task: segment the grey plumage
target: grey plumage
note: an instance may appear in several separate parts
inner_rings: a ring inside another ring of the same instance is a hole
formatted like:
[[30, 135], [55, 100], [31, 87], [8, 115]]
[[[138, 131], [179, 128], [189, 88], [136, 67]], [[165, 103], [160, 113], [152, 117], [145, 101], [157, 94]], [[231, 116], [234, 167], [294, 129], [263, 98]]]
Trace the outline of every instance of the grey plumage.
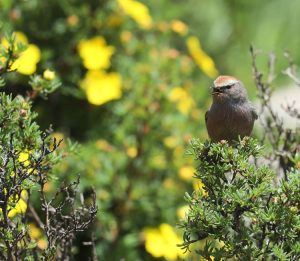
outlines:
[[225, 140], [229, 141], [236, 140], [240, 137], [249, 136], [252, 131], [254, 123], [258, 116], [254, 107], [248, 100], [247, 93], [241, 81], [238, 80], [231, 76], [219, 76], [214, 82], [212, 89], [213, 102], [209, 110], [205, 115], [205, 120], [208, 134], [212, 141], [216, 141]]

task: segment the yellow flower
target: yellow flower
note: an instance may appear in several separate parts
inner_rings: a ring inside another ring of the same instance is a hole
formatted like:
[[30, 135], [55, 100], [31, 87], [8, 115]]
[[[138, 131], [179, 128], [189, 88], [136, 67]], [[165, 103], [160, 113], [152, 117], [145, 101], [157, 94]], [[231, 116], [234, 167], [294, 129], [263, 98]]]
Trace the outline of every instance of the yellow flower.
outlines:
[[[28, 75], [33, 74], [36, 70], [36, 66], [37, 64], [40, 60], [41, 54], [40, 50], [36, 45], [32, 44], [29, 43], [27, 38], [26, 35], [21, 32], [16, 32], [14, 33], [15, 41], [15, 48], [19, 42], [26, 46], [25, 50], [19, 54], [19, 56], [14, 62], [11, 67], [11, 70], [15, 70], [22, 74]], [[6, 48], [8, 47], [8, 43], [7, 40], [3, 39], [2, 41], [2, 45]]]
[[165, 138], [164, 138], [163, 142], [166, 147], [170, 148], [174, 148], [176, 147], [178, 143], [178, 139], [174, 136], [169, 136]]
[[16, 32], [15, 33], [14, 31], [13, 36], [15, 40], [15, 41], [16, 46], [18, 42], [26, 45], [29, 43], [27, 36], [23, 33], [18, 31]]
[[[23, 165], [25, 168], [29, 166], [30, 165], [30, 161], [29, 158], [30, 152], [26, 151], [22, 152], [20, 152], [18, 159], [21, 164], [23, 164]], [[28, 174], [36, 174], [39, 172], [36, 169], [32, 168], [28, 168], [27, 171]], [[13, 175], [15, 174], [13, 173], [12, 173]]]
[[144, 229], [145, 245], [146, 251], [152, 255], [152, 256], [157, 258], [162, 257], [168, 260], [176, 260], [179, 258], [183, 258], [187, 256], [187, 253], [183, 253], [183, 250], [178, 247], [178, 244], [182, 243], [181, 238], [177, 235], [172, 227], [168, 224], [163, 223], [157, 228], [148, 228]]
[[19, 73], [27, 75], [29, 75], [33, 74], [36, 70], [36, 64], [39, 62], [40, 58], [40, 51], [38, 47], [32, 44], [29, 44], [27, 48], [24, 52], [22, 52], [20, 56], [13, 64], [11, 68], [13, 70], [15, 70], [16, 69]]
[[[14, 46], [13, 46], [15, 50], [18, 50], [18, 43], [23, 43], [21, 44], [26, 45], [28, 44], [28, 40], [26, 36], [21, 32], [14, 32], [12, 36], [15, 41], [14, 42]], [[8, 49], [9, 45], [9, 41], [5, 38], [2, 38], [1, 41], [1, 45], [6, 49]]]
[[128, 44], [129, 40], [130, 42], [133, 37], [132, 33], [129, 31], [123, 31], [120, 36], [121, 41], [126, 44], [127, 42]]
[[78, 24], [79, 20], [78, 16], [74, 15], [71, 15], [67, 17], [67, 24], [72, 27], [76, 26]]
[[180, 87], [176, 87], [172, 89], [170, 93], [169, 97], [171, 101], [175, 101], [175, 102], [181, 99], [182, 96], [186, 95], [186, 91], [182, 88]]
[[55, 72], [51, 70], [47, 69], [43, 72], [43, 75], [44, 79], [49, 80], [49, 81], [54, 79], [55, 77]]
[[106, 73], [102, 71], [88, 71], [85, 77], [81, 83], [82, 88], [84, 89], [88, 100], [90, 104], [97, 105], [101, 105], [107, 102], [121, 98], [122, 94], [121, 85], [121, 76], [117, 73]]
[[180, 219], [184, 219], [189, 210], [189, 206], [187, 205], [185, 205], [181, 207], [177, 210], [177, 215]]
[[132, 146], [130, 148], [129, 146], [126, 150], [127, 155], [132, 158], [135, 158], [136, 157], [138, 152], [136, 147]]
[[115, 50], [113, 46], [107, 46], [104, 38], [100, 36], [97, 36], [87, 40], [82, 40], [78, 45], [78, 49], [80, 57], [83, 59], [83, 63], [86, 68], [90, 70], [105, 69], [109, 67], [110, 65], [110, 59]]
[[113, 148], [111, 144], [105, 140], [104, 139], [100, 139], [96, 141], [96, 147], [101, 150], [108, 152], [112, 152]]
[[169, 189], [175, 188], [174, 187], [174, 181], [170, 178], [166, 178], [163, 182], [163, 184], [164, 188]]
[[149, 13], [149, 11], [148, 7], [141, 3], [137, 1], [133, 0], [118, 0], [118, 3], [123, 10], [125, 14], [126, 14], [132, 18], [144, 29], [150, 29], [152, 25], [152, 19]]
[[34, 223], [30, 223], [29, 226], [29, 234], [32, 239], [39, 239], [37, 238], [41, 237], [42, 233], [41, 229], [37, 227]]
[[144, 230], [145, 244], [146, 251], [156, 258], [163, 257], [164, 255], [165, 250], [164, 247], [164, 242], [160, 232], [158, 229], [154, 229], [148, 228]]
[[184, 179], [182, 180], [190, 181], [193, 177], [195, 172], [195, 168], [191, 166], [182, 166], [179, 170], [179, 174], [180, 178]]
[[29, 153], [25, 151], [26, 152], [21, 152], [19, 155], [18, 159], [20, 163], [21, 163], [26, 167], [30, 164], [29, 157]]
[[187, 25], [181, 21], [179, 20], [174, 20], [172, 21], [171, 22], [171, 29], [175, 32], [181, 35], [185, 35], [187, 33], [188, 29]]
[[43, 239], [39, 239], [37, 242], [37, 246], [41, 249], [44, 250], [48, 247], [48, 243], [46, 239], [45, 238], [41, 238]]
[[10, 197], [9, 199], [9, 203], [15, 206], [9, 208], [8, 217], [11, 218], [18, 214], [23, 214], [26, 212], [27, 208], [27, 204], [28, 194], [26, 190], [23, 190], [21, 193], [20, 198], [18, 197]]
[[43, 250], [47, 248], [48, 244], [46, 239], [44, 237], [42, 230], [35, 225], [34, 223], [30, 223], [29, 226], [29, 234], [31, 239], [37, 242], [37, 246], [41, 249]]
[[177, 107], [180, 112], [184, 114], [188, 114], [195, 105], [195, 103], [194, 99], [190, 96], [186, 90], [180, 87], [176, 87], [172, 89], [169, 96], [169, 99], [177, 104]]
[[193, 186], [195, 191], [198, 191], [202, 193], [203, 197], [207, 197], [208, 196], [208, 192], [204, 189], [204, 185], [202, 181], [200, 179], [196, 179], [198, 180], [194, 181]]
[[53, 183], [54, 182], [48, 181], [44, 184], [44, 191], [47, 192], [53, 191], [54, 188]]
[[189, 52], [196, 63], [202, 71], [210, 77], [213, 78], [217, 76], [218, 72], [212, 59], [209, 55], [205, 53], [201, 46], [200, 42], [197, 37], [193, 36], [192, 36], [187, 39], [187, 45]]

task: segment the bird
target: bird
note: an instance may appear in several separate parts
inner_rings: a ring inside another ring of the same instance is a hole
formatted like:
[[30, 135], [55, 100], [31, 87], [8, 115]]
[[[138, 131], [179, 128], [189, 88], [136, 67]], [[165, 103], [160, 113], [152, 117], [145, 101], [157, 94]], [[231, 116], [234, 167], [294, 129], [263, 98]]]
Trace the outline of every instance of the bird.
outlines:
[[226, 75], [222, 75], [217, 77], [212, 86], [212, 104], [209, 110], [205, 114], [205, 120], [207, 131], [211, 141], [216, 142], [224, 140], [230, 142], [239, 140], [239, 137], [242, 138], [251, 134], [255, 120], [259, 117], [254, 107], [248, 99], [247, 92], [242, 82], [234, 77]]

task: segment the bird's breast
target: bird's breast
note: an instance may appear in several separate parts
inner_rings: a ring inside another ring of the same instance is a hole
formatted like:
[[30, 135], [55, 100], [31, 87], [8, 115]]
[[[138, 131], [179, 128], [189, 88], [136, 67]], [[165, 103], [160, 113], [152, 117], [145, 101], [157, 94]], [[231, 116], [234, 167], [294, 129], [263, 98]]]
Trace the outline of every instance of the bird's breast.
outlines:
[[227, 140], [231, 140], [236, 139], [240, 136], [242, 137], [250, 135], [253, 128], [253, 124], [254, 122], [250, 108], [244, 104], [245, 105], [216, 106], [212, 105], [212, 106], [208, 113], [207, 122], [207, 127], [208, 133], [210, 137], [213, 141], [218, 141], [223, 139]]

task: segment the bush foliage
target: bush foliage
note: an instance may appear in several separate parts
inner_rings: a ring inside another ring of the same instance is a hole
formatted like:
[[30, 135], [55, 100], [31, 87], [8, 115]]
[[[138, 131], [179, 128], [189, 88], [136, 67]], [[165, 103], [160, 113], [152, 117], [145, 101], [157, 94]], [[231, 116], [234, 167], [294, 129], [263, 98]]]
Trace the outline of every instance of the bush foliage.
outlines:
[[205, 193], [197, 192], [186, 196], [189, 206], [186, 221], [181, 224], [184, 229], [184, 242], [182, 246], [188, 248], [192, 243], [209, 237], [203, 249], [197, 250], [200, 255], [210, 261], [213, 256], [215, 260], [227, 259], [242, 260], [270, 260], [274, 259], [287, 260], [299, 260], [300, 249], [299, 240], [299, 176], [299, 169], [292, 168], [287, 175], [289, 179], [276, 182], [276, 173], [265, 165], [257, 167], [248, 159], [258, 158], [261, 149], [255, 140], [246, 138], [234, 146], [229, 146], [227, 142], [215, 144], [207, 143], [201, 143], [197, 140], [192, 140], [191, 145], [192, 151], [197, 163], [197, 172], [196, 177], [203, 181]]
[[[256, 0], [249, 3], [236, 3], [232, 1], [207, 1], [189, 0], [185, 2], [163, 0], [150, 3], [140, 0], [69, 1], [65, 0], [43, 1], [20, 1], [2, 0], [0, 4], [1, 31], [0, 66], [0, 83], [6, 103], [1, 110], [9, 110], [10, 103], [15, 109], [6, 112], [13, 139], [16, 163], [26, 182], [17, 191], [11, 191], [14, 204], [22, 199], [21, 191], [28, 190], [28, 201], [39, 216], [45, 219], [45, 211], [51, 211], [40, 198], [39, 186], [50, 197], [56, 195], [55, 188], [61, 187], [58, 199], [67, 199], [66, 203], [74, 203], [74, 211], [68, 212], [71, 217], [80, 216], [75, 206], [87, 210], [90, 222], [96, 214], [95, 220], [88, 228], [86, 219], [81, 227], [74, 228], [68, 220], [58, 219], [45, 230], [39, 231], [38, 245], [30, 245], [31, 241], [25, 232], [19, 236], [26, 239], [22, 249], [29, 249], [17, 255], [21, 258], [27, 253], [36, 253], [40, 258], [53, 255], [50, 249], [58, 246], [57, 258], [70, 258], [82, 260], [88, 256], [94, 260], [151, 260], [155, 258], [170, 260], [184, 259], [193, 260], [199, 257], [194, 251], [184, 253], [177, 245], [182, 243], [182, 231], [175, 226], [184, 217], [188, 207], [183, 197], [185, 192], [201, 200], [210, 200], [209, 185], [216, 181], [202, 179], [199, 171], [195, 169], [192, 157], [183, 156], [191, 137], [199, 137], [201, 141], [207, 138], [203, 116], [209, 105], [209, 86], [219, 72], [233, 74], [245, 81], [251, 98], [255, 96], [253, 83], [251, 79], [250, 55], [245, 59], [249, 42], [258, 42], [260, 46], [268, 47], [278, 42], [280, 49], [290, 37], [281, 37], [279, 41], [275, 36], [284, 29], [285, 34], [294, 33], [298, 19], [297, 12], [292, 12], [288, 28], [282, 19], [276, 19], [277, 27], [265, 34], [252, 28], [267, 28], [269, 19], [274, 22], [273, 13], [267, 10], [283, 10], [285, 6], [294, 6], [278, 0], [266, 3]], [[271, 116], [261, 122], [266, 130], [259, 144], [266, 144], [265, 159], [270, 165], [279, 162], [282, 175], [286, 177], [295, 167], [298, 138], [296, 133], [285, 128], [268, 105], [271, 92], [269, 88], [271, 76], [266, 83], [257, 69], [253, 71], [259, 97], [263, 105], [261, 112], [268, 112]], [[246, 151], [240, 154], [227, 144], [197, 144], [199, 148], [203, 146], [217, 155], [219, 150], [225, 150], [222, 157], [231, 151], [237, 163], [250, 168], [256, 173], [252, 178], [268, 173], [263, 180], [255, 180], [265, 185], [267, 177], [275, 171], [250, 164], [246, 158], [254, 152], [255, 142], [251, 140], [243, 148], [252, 148], [252, 152]], [[50, 152], [43, 159], [40, 171], [42, 176], [26, 174], [26, 170], [32, 168], [43, 151], [42, 143]], [[28, 205], [25, 212], [14, 216], [12, 220], [27, 222], [32, 221], [41, 228], [33, 216]], [[70, 226], [69, 241], [63, 243], [59, 228], [60, 224]], [[209, 252], [204, 238], [189, 249], [200, 249], [207, 259]], [[241, 186], [242, 180], [249, 191], [253, 188], [242, 177], [233, 179], [234, 185]], [[213, 243], [226, 254], [235, 255], [234, 248], [227, 251], [220, 242]], [[3, 183], [7, 188], [12, 185], [11, 168], [4, 171], [9, 183]], [[68, 191], [76, 191], [76, 187], [85, 196], [76, 200]], [[258, 196], [255, 204], [263, 203], [267, 199], [261, 194], [269, 192], [256, 191]], [[28, 167], [18, 161], [20, 154], [33, 165]], [[280, 62], [273, 72], [280, 71], [288, 59]], [[5, 136], [4, 148], [9, 148], [9, 138]], [[295, 72], [291, 70], [285, 73], [295, 79]], [[236, 197], [230, 204], [233, 209], [238, 203]], [[220, 168], [220, 175], [228, 176], [225, 169]], [[277, 190], [270, 183], [266, 190]], [[14, 238], [13, 245], [20, 245], [19, 240]], [[298, 46], [294, 36], [291, 46]], [[75, 147], [68, 139], [81, 144]], [[60, 147], [53, 146], [53, 137], [57, 146], [61, 139]], [[192, 236], [185, 230], [185, 239]], [[46, 131], [51, 125], [55, 132]], [[9, 131], [3, 128], [3, 134], [8, 135]], [[48, 253], [41, 240], [47, 243]], [[258, 129], [253, 136], [260, 137]], [[78, 235], [72, 232], [86, 230]], [[93, 203], [93, 190], [97, 195]], [[205, 160], [211, 160], [214, 155], [210, 155]], [[99, 211], [95, 214], [95, 202]], [[76, 181], [80, 173], [80, 183]], [[192, 179], [195, 172], [198, 178]], [[283, 245], [281, 251], [287, 251]]]

